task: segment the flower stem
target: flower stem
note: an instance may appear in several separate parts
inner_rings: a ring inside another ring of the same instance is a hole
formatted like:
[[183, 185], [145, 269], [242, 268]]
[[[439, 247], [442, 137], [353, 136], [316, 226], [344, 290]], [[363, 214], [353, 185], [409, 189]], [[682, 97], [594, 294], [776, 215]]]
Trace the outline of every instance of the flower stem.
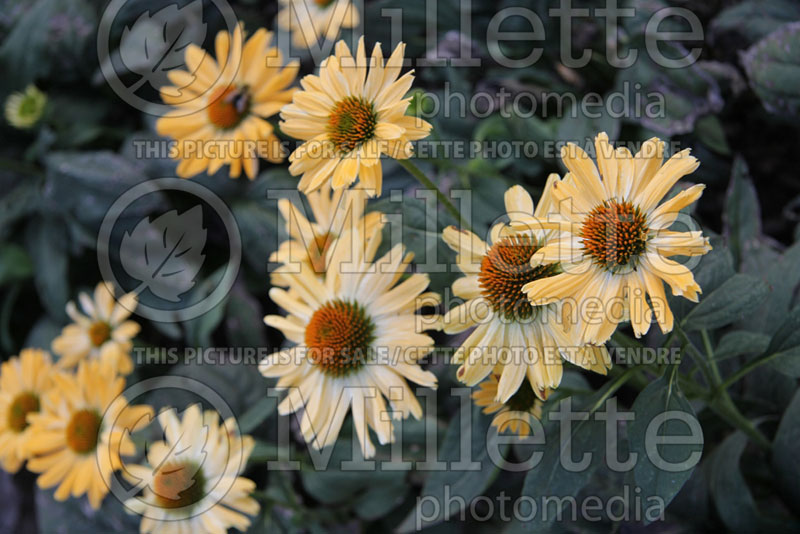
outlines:
[[457, 208], [455, 207], [447, 196], [409, 159], [398, 159], [397, 162], [402, 166], [424, 186], [424, 187], [435, 191], [437, 198], [454, 218], [459, 221], [462, 228], [467, 230], [472, 231], [471, 227], [463, 217]]

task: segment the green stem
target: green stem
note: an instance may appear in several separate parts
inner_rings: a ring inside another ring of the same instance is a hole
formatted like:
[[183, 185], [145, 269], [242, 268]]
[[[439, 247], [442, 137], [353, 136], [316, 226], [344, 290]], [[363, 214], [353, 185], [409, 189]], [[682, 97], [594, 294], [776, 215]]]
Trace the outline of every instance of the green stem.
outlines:
[[777, 352], [775, 353], [761, 356], [750, 361], [729, 377], [719, 385], [719, 388], [727, 390], [730, 386], [738, 381], [755, 369], [763, 365], [776, 358], [781, 353]]
[[460, 222], [462, 229], [472, 231], [471, 226], [464, 220], [459, 211], [452, 203], [448, 197], [413, 163], [408, 159], [395, 160], [402, 166], [426, 188], [435, 191], [438, 200], [444, 205], [447, 210], [456, 220]]
[[[708, 331], [702, 330], [701, 335], [705, 349], [707, 353], [708, 369], [705, 373], [711, 389], [705, 396], [709, 407], [730, 425], [746, 434], [757, 445], [767, 450], [771, 449], [771, 444], [752, 422], [743, 415], [738, 409], [725, 388], [721, 388], [721, 376], [714, 357], [714, 353]], [[685, 332], [681, 329], [679, 333], [687, 343], [687, 347], [698, 356], [698, 360], [702, 359], [700, 352], [689, 339]]]

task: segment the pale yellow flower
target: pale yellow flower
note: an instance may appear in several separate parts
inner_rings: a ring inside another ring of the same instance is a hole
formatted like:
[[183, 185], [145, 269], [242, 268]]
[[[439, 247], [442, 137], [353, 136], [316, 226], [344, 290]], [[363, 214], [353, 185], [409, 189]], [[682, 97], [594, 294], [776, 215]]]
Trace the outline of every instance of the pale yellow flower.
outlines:
[[112, 473], [121, 467], [120, 455], [133, 456], [137, 450], [129, 434], [150, 423], [153, 413], [149, 406], [130, 406], [122, 394], [126, 379], [117, 375], [112, 366], [100, 361], [82, 361], [74, 374], [62, 372], [53, 374], [54, 387], [42, 397], [41, 412], [29, 414], [30, 436], [27, 445], [29, 456], [27, 466], [30, 471], [40, 474], [37, 480], [38, 486], [43, 489], [58, 486], [54, 494], [55, 499], [61, 501], [86, 494], [92, 508], [97, 509], [109, 491]]
[[218, 412], [211, 410], [202, 412], [198, 405], [190, 405], [179, 419], [175, 409], [171, 408], [160, 413], [158, 419], [165, 434], [165, 440], [150, 444], [147, 453], [147, 465], [124, 465], [124, 474], [133, 484], [144, 488], [142, 495], [128, 499], [125, 503], [127, 509], [142, 516], [140, 526], [140, 533], [175, 534], [189, 533], [206, 534], [225, 534], [231, 527], [243, 532], [249, 528], [252, 516], [258, 515], [259, 503], [249, 495], [255, 490], [255, 482], [239, 476], [244, 469], [254, 446], [254, 440], [249, 436], [239, 436], [233, 419], [220, 424]]
[[308, 194], [330, 180], [334, 190], [348, 187], [360, 178], [362, 187], [372, 196], [380, 195], [382, 188], [381, 154], [400, 159], [409, 158], [413, 152], [411, 142], [427, 136], [431, 128], [429, 123], [416, 117], [404, 115], [412, 98], [406, 96], [414, 80], [413, 71], [398, 77], [403, 66], [405, 45], [400, 42], [385, 64], [379, 42], [375, 47], [370, 60], [366, 57], [363, 38], [360, 38], [355, 58], [343, 40], [337, 43], [334, 55], [326, 59], [320, 68], [319, 75], [308, 75], [301, 80], [302, 90], [295, 93], [292, 103], [281, 110], [281, 127], [283, 132], [305, 142], [290, 155], [290, 172], [294, 175], [303, 175], [297, 187]]
[[279, 200], [278, 207], [284, 221], [286, 231], [289, 236], [270, 257], [271, 262], [283, 264], [272, 272], [271, 281], [273, 286], [288, 287], [289, 281], [283, 276], [284, 272], [297, 272], [302, 263], [319, 276], [323, 276], [327, 268], [326, 261], [329, 251], [334, 248], [338, 238], [346, 228], [359, 224], [363, 234], [369, 233], [373, 225], [380, 224], [382, 213], [374, 212], [364, 215], [366, 196], [364, 190], [333, 190], [326, 185], [306, 195], [312, 216], [310, 221], [297, 206], [287, 199]]
[[167, 76], [174, 85], [161, 88], [162, 100], [176, 108], [157, 121], [156, 128], [159, 134], [176, 139], [175, 156], [180, 162], [176, 172], [181, 177], [190, 177], [204, 171], [213, 174], [226, 164], [230, 165], [229, 175], [234, 178], [239, 177], [243, 168], [248, 178], [253, 179], [257, 175], [260, 156], [271, 162], [282, 162], [284, 154], [271, 124], [265, 119], [277, 113], [283, 105], [290, 101], [294, 90], [290, 86], [296, 77], [300, 65], [296, 60], [283, 67], [283, 58], [279, 49], [269, 46], [273, 35], [264, 29], [257, 30], [245, 43], [242, 29], [238, 25], [232, 34], [222, 31], [217, 34], [215, 42], [216, 60], [193, 43], [187, 46], [185, 58], [188, 70], [170, 70]]
[[47, 95], [31, 84], [22, 92], [13, 92], [7, 99], [5, 105], [5, 117], [9, 124], [19, 129], [26, 129], [30, 128], [38, 122], [43, 115], [47, 102]]
[[541, 419], [543, 404], [528, 383], [523, 383], [517, 391], [505, 402], [496, 401], [500, 376], [493, 373], [478, 385], [478, 389], [472, 395], [475, 405], [485, 408], [481, 411], [485, 414], [495, 414], [491, 424], [501, 433], [508, 431], [521, 437], [528, 437], [531, 433], [534, 419]]
[[[300, 427], [305, 440], [318, 448], [335, 443], [345, 417], [352, 409], [354, 426], [365, 457], [372, 457], [376, 451], [369, 435], [369, 429], [373, 429], [381, 445], [393, 441], [393, 423], [383, 415], [388, 411], [396, 418], [421, 417], [422, 409], [406, 380], [428, 387], [436, 387], [436, 376], [420, 367], [419, 360], [433, 350], [434, 342], [423, 330], [439, 327], [438, 317], [418, 315], [419, 308], [438, 305], [438, 295], [424, 292], [430, 282], [426, 274], [412, 274], [400, 281], [412, 258], [400, 243], [377, 261], [372, 261], [380, 244], [381, 225], [374, 225], [365, 239], [356, 228], [348, 229], [339, 239], [351, 246], [338, 246], [331, 252], [325, 278], [321, 279], [307, 267], [286, 276], [290, 289], [271, 288], [269, 297], [287, 312], [287, 316], [270, 315], [264, 318], [267, 325], [280, 329], [294, 346], [267, 357], [260, 363], [260, 370], [265, 377], [279, 377], [276, 388], [289, 390], [287, 397], [279, 404], [278, 411], [284, 415], [303, 409]], [[390, 401], [388, 409], [384, 397]]]
[[315, 45], [322, 45], [318, 42], [321, 37], [330, 42], [338, 37], [342, 28], [349, 29], [357, 26], [361, 20], [358, 10], [351, 0], [280, 0], [281, 7], [277, 17], [277, 22], [280, 27], [290, 32], [293, 45], [300, 48], [309, 48]]
[[[475, 328], [454, 354], [453, 362], [459, 364], [457, 378], [472, 387], [493, 372], [500, 375], [497, 402], [504, 403], [522, 387], [526, 378], [536, 395], [544, 400], [548, 391], [560, 385], [563, 373], [562, 358], [576, 365], [605, 375], [611, 364], [607, 349], [602, 346], [585, 345], [578, 339], [573, 321], [563, 315], [563, 309], [558, 302], [532, 306], [521, 289], [528, 283], [557, 276], [561, 269], [556, 263], [531, 265], [531, 259], [544, 242], [547, 231], [524, 227], [516, 230], [502, 222], [491, 228], [491, 245], [469, 231], [448, 227], [443, 231], [443, 239], [457, 254], [457, 266], [465, 274], [453, 283], [453, 294], [464, 302], [450, 309], [443, 319], [444, 331], [451, 335]], [[542, 216], [551, 210], [551, 189], [555, 177], [550, 177], [535, 211], [532, 197], [520, 186], [510, 187], [505, 194], [505, 205], [510, 223]]]
[[128, 318], [137, 305], [137, 296], [131, 292], [115, 300], [113, 285], [107, 282], [100, 282], [95, 289], [93, 299], [86, 293], [79, 293], [80, 311], [72, 300], [66, 307], [67, 314], [75, 322], [63, 328], [61, 334], [52, 341], [52, 351], [60, 357], [56, 364], [61, 369], [74, 367], [81, 361], [88, 358], [102, 360], [116, 368], [117, 372], [127, 376], [133, 369], [133, 363], [131, 358], [132, 340], [140, 331], [140, 325]]
[[28, 455], [27, 445], [30, 434], [30, 427], [27, 416], [40, 410], [41, 398], [52, 386], [53, 369], [50, 356], [47, 352], [37, 349], [23, 349], [18, 357], [14, 357], [3, 363], [0, 369], [0, 464], [5, 471], [12, 473], [17, 472]]
[[682, 177], [694, 171], [700, 164], [686, 149], [675, 154], [663, 165], [664, 142], [654, 138], [647, 141], [634, 157], [626, 147], [612, 148], [605, 133], [596, 136], [597, 167], [582, 149], [571, 144], [562, 149], [562, 159], [570, 173], [553, 184], [552, 195], [557, 212], [539, 220], [521, 220], [519, 226], [534, 225], [552, 228], [546, 244], [532, 257], [532, 262], [560, 262], [565, 272], [555, 276], [529, 282], [523, 289], [534, 305], [568, 298], [579, 309], [591, 299], [598, 301], [592, 310], [584, 309], [577, 314], [580, 320], [581, 338], [587, 342], [604, 343], [621, 322], [629, 319], [637, 338], [647, 332], [654, 316], [664, 333], [673, 328], [673, 316], [665, 296], [664, 281], [670, 286], [674, 295], [680, 295], [696, 302], [701, 291], [688, 267], [671, 259], [675, 256], [693, 256], [706, 254], [712, 248], [700, 230], [669, 231], [680, 211], [697, 200], [706, 186], [700, 184], [692, 186], [662, 204], [662, 199]]

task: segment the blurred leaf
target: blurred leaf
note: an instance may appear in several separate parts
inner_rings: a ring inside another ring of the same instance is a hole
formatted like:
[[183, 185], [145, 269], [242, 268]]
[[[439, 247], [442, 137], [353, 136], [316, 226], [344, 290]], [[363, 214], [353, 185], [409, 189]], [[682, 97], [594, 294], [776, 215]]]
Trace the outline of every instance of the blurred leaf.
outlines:
[[65, 307], [69, 299], [68, 261], [67, 250], [69, 241], [66, 230], [63, 224], [52, 218], [42, 217], [31, 221], [26, 230], [26, 246], [34, 267], [34, 280], [40, 300], [51, 317], [60, 321], [66, 318]]
[[[663, 376], [645, 388], [638, 396], [632, 407], [634, 418], [629, 425], [629, 446], [631, 451], [637, 453], [638, 457], [633, 473], [637, 484], [643, 491], [643, 498], [648, 499], [655, 497], [663, 499], [664, 507], [668, 505], [690, 477], [695, 466], [683, 471], [674, 472], [666, 471], [653, 463], [650, 458], [653, 454], [667, 462], [674, 464], [685, 462], [695, 453], [702, 453], [703, 445], [675, 444], [658, 446], [655, 440], [647, 441], [648, 429], [655, 418], [669, 412], [680, 412], [686, 417], [696, 420], [695, 412], [678, 387], [676, 379], [670, 383]], [[672, 415], [660, 425], [657, 437], [687, 436], [687, 424]]]
[[696, 121], [694, 134], [697, 139], [716, 152], [723, 155], [729, 155], [731, 151], [730, 147], [727, 142], [723, 126], [718, 116], [714, 115], [706, 115]]
[[225, 323], [228, 341], [230, 345], [239, 347], [260, 348], [268, 348], [266, 337], [265, 326], [263, 322], [264, 312], [260, 304], [246, 289], [242, 284], [235, 284], [229, 296]]
[[719, 516], [723, 522], [732, 532], [758, 532], [760, 522], [755, 502], [745, 480], [740, 471], [739, 465], [742, 454], [747, 444], [747, 437], [742, 433], [737, 431], [726, 438], [715, 450], [710, 460], [710, 489]]
[[0, 243], [0, 286], [13, 282], [26, 279], [32, 275], [32, 264], [29, 256], [23, 248], [13, 243]]
[[800, 22], [792, 22], [782, 26], [741, 54], [741, 60], [749, 79], [750, 85], [759, 97], [767, 110], [772, 113], [781, 115], [790, 114], [796, 116], [800, 113]]
[[750, 275], [736, 274], [711, 293], [702, 297], [700, 301], [683, 320], [684, 327], [687, 331], [717, 328], [731, 323], [743, 317], [746, 312], [750, 311], [766, 299], [768, 292], [768, 287], [763, 281]]
[[[422, 524], [423, 528], [430, 527], [457, 515], [462, 510], [461, 505], [466, 506], [486, 489], [495, 477], [499, 469], [487, 453], [490, 448], [499, 450], [502, 455], [508, 446], [497, 441], [498, 434], [491, 427], [492, 415], [483, 414], [481, 408], [470, 403], [460, 409], [472, 411], [466, 414], [462, 413], [453, 416], [444, 439], [439, 446], [438, 461], [448, 463], [448, 470], [430, 472], [423, 487], [415, 509], [407, 516], [397, 528], [397, 532], [414, 532]], [[469, 462], [480, 462], [480, 470], [467, 470], [454, 466], [450, 467], [451, 462], [467, 461], [461, 454], [463, 440], [471, 440], [471, 451]], [[432, 500], [437, 503], [436, 516], [432, 517], [425, 503]]]
[[[17, 22], [0, 47], [0, 62], [3, 72], [13, 72], [14, 76], [7, 76], [0, 82], [0, 86], [18, 90], [34, 80], [54, 75], [62, 76], [61, 82], [76, 78], [80, 71], [86, 71], [89, 62], [84, 60], [87, 56], [89, 43], [94, 44], [96, 18], [94, 10], [85, 0], [36, 0]], [[14, 86], [8, 87], [11, 82]]]
[[123, 269], [140, 284], [137, 293], [148, 289], [156, 296], [170, 302], [179, 302], [182, 295], [188, 291], [195, 285], [197, 276], [206, 258], [203, 252], [206, 245], [208, 231], [204, 225], [202, 206], [198, 204], [182, 213], [172, 210], [152, 219], [148, 217], [143, 218], [131, 232], [125, 232], [122, 238], [119, 255]]
[[766, 302], [752, 314], [745, 326], [749, 329], [770, 334], [774, 333], [784, 320], [789, 311], [800, 280], [800, 243], [799, 241], [785, 251], [778, 259], [771, 262], [761, 273], [770, 288], [770, 293]]
[[[654, 62], [648, 55], [640, 51], [638, 59], [631, 67], [620, 71], [616, 79], [615, 92], [625, 96], [624, 119], [635, 122], [666, 136], [692, 132], [696, 122], [701, 116], [722, 111], [723, 101], [719, 86], [714, 78], [696, 63], [684, 68], [664, 68]], [[662, 43], [661, 50], [666, 57], [685, 57], [689, 52], [677, 43]], [[635, 91], [631, 88], [639, 86], [643, 88]], [[648, 95], [646, 99], [642, 99], [641, 94]]]
[[52, 340], [60, 334], [62, 329], [60, 325], [47, 316], [43, 316], [32, 326], [25, 339], [23, 347], [38, 348], [45, 350], [50, 351]]
[[777, 355], [770, 361], [770, 365], [778, 371], [793, 378], [800, 378], [800, 306], [798, 306], [787, 315], [782, 323], [773, 336], [768, 347], [764, 353], [768, 355]]
[[43, 490], [36, 488], [35, 493], [35, 504], [38, 527], [41, 534], [105, 534], [112, 532], [123, 534], [137, 534], [139, 530], [139, 517], [126, 513], [119, 500], [110, 496], [104, 499], [100, 510], [94, 510], [89, 506], [85, 495], [78, 499], [72, 498], [62, 502], [54, 501], [52, 490]]
[[752, 43], [767, 35], [782, 24], [800, 19], [800, 5], [792, 0], [748, 0], [741, 3], [728, 7], [719, 13], [713, 20], [710, 27], [711, 36], [716, 38], [723, 34], [731, 32], [745, 38], [747, 44]]
[[727, 242], [736, 263], [740, 263], [741, 259], [759, 238], [761, 233], [760, 218], [760, 210], [756, 191], [749, 177], [749, 173], [746, 162], [741, 157], [737, 157], [734, 161], [730, 186], [727, 193], [725, 214], [724, 219], [726, 231]]
[[359, 500], [354, 509], [358, 517], [369, 521], [379, 519], [390, 512], [399, 505], [403, 503], [405, 496], [409, 493], [410, 487], [404, 480], [399, 483], [382, 485], [378, 485], [374, 487]]
[[14, 224], [18, 219], [36, 211], [40, 203], [40, 198], [42, 194], [42, 179], [30, 177], [22, 180], [16, 187], [6, 192], [0, 198], [0, 238], [4, 238], [12, 229]]
[[277, 405], [277, 397], [265, 395], [238, 418], [239, 431], [243, 434], [250, 433], [256, 429], [259, 425], [275, 412]]
[[797, 482], [800, 478], [800, 457], [797, 453], [797, 445], [800, 441], [800, 392], [797, 392], [788, 408], [783, 415], [774, 439], [773, 446], [772, 464], [779, 487], [785, 494], [795, 510], [800, 509], [800, 487]]

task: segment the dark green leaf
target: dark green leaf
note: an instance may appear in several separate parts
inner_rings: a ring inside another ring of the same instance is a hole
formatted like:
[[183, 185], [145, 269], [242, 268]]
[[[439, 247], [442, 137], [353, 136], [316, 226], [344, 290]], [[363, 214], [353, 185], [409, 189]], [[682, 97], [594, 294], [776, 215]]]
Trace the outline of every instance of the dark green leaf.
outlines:
[[721, 338], [714, 352], [715, 359], [719, 361], [747, 354], [761, 354], [766, 350], [770, 342], [770, 337], [765, 334], [741, 330], [737, 330], [726, 334]]
[[21, 247], [12, 243], [0, 244], [0, 286], [13, 282], [26, 279], [32, 275], [32, 263], [26, 251]]
[[761, 233], [760, 220], [760, 210], [755, 188], [749, 178], [749, 172], [746, 163], [741, 157], [737, 157], [734, 162], [731, 180], [727, 195], [724, 221], [725, 222], [727, 242], [736, 263], [740, 262], [744, 254], [755, 245]]
[[747, 437], [742, 433], [737, 431], [726, 438], [714, 452], [710, 460], [710, 489], [718, 513], [724, 524], [731, 530], [737, 532], [757, 532], [760, 522], [755, 502], [739, 467], [741, 456], [747, 444]]
[[69, 299], [68, 262], [67, 250], [68, 244], [68, 239], [65, 226], [55, 219], [49, 218], [41, 218], [29, 224], [26, 234], [26, 247], [34, 266], [34, 280], [41, 301], [47, 311], [54, 319], [61, 320], [66, 318], [65, 307]]
[[800, 22], [791, 22], [780, 27], [741, 54], [741, 61], [747, 73], [751, 86], [761, 100], [765, 108], [772, 113], [796, 115], [800, 113]]
[[277, 397], [265, 395], [238, 418], [238, 424], [241, 433], [249, 433], [256, 429], [259, 425], [275, 412], [277, 405]]
[[[506, 447], [497, 440], [497, 433], [490, 427], [493, 416], [483, 414], [480, 407], [470, 405], [472, 414], [455, 415], [451, 421], [444, 439], [439, 446], [438, 461], [449, 463], [468, 460], [461, 457], [462, 440], [471, 438], [471, 454], [468, 461], [480, 463], [479, 470], [468, 470], [448, 467], [445, 471], [432, 471], [426, 480], [416, 507], [397, 528], [397, 532], [414, 532], [421, 525], [428, 527], [442, 522], [461, 511], [461, 505], [468, 506], [470, 502], [487, 488], [497, 473], [498, 468], [489, 456], [489, 449], [499, 449], [502, 454]], [[431, 514], [430, 505], [436, 503], [433, 511], [437, 514]], [[446, 494], [450, 496], [449, 500], [445, 499]], [[461, 408], [469, 410], [468, 406]]]
[[800, 393], [796, 393], [790, 405], [783, 415], [774, 440], [773, 447], [772, 463], [779, 486], [793, 505], [794, 509], [800, 508], [800, 487], [797, 483], [800, 479], [800, 456], [797, 452], [798, 443], [800, 443]]
[[800, 306], [798, 306], [788, 315], [773, 336], [765, 353], [768, 355], [777, 355], [771, 360], [770, 364], [773, 368], [782, 373], [794, 378], [800, 377]]
[[683, 320], [685, 330], [713, 329], [729, 324], [738, 320], [766, 299], [768, 291], [767, 285], [761, 280], [752, 276], [743, 274], [736, 274], [711, 293], [702, 297], [699, 303]]
[[743, 37], [750, 43], [754, 42], [769, 34], [782, 24], [800, 19], [800, 5], [791, 0], [747, 0], [741, 3], [726, 8], [715, 17], [711, 24], [711, 35], [717, 37], [725, 33], [731, 32]]
[[[651, 439], [657, 436], [686, 436], [692, 431], [687, 423], [680, 419], [693, 420], [700, 427], [693, 409], [677, 386], [677, 381], [670, 383], [663, 377], [653, 382], [640, 393], [632, 407], [635, 417], [629, 427], [629, 449], [639, 455], [633, 472], [637, 485], [642, 488], [644, 498], [655, 497], [662, 498], [666, 507], [690, 477], [703, 449], [702, 436], [700, 444], [673, 444], [660, 446], [653, 442], [649, 443], [647, 439], [648, 429], [655, 419], [670, 411], [670, 417], [665, 419]], [[671, 464], [689, 462], [692, 457], [697, 458], [685, 469], [673, 472], [665, 470], [654, 464], [651, 456]]]

